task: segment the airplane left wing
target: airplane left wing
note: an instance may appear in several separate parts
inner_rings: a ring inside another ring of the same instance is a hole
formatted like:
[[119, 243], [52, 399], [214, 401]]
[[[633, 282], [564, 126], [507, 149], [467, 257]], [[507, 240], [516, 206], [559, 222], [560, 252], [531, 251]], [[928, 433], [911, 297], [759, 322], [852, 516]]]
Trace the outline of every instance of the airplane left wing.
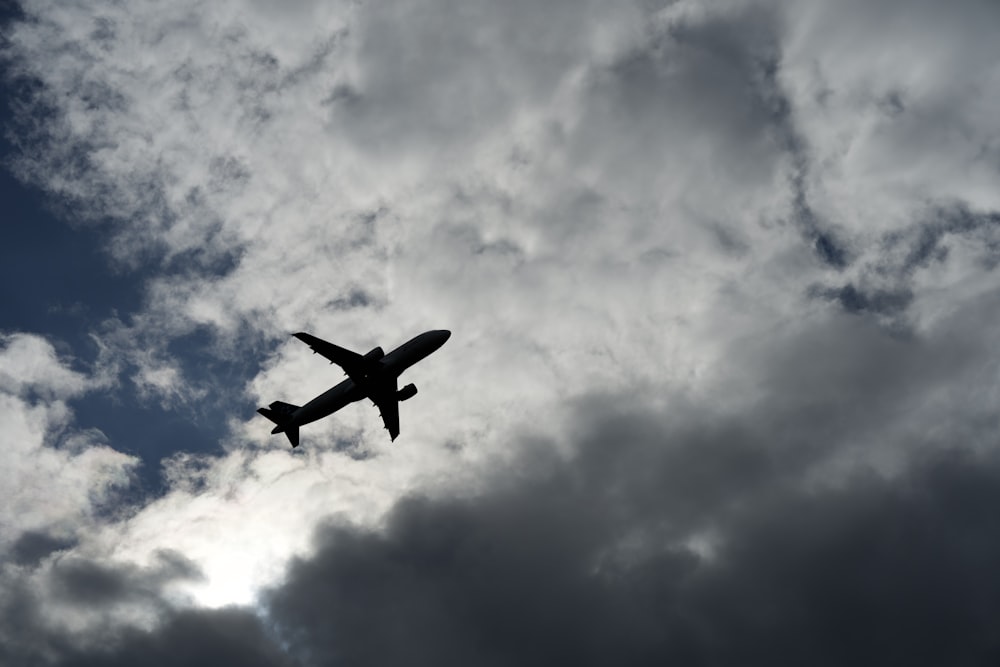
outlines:
[[320, 354], [343, 369], [352, 378], [365, 376], [365, 368], [364, 357], [360, 354], [328, 342], [310, 334], [302, 332], [291, 334], [305, 343], [316, 353]]
[[392, 379], [371, 391], [370, 398], [378, 408], [385, 427], [389, 432], [391, 440], [395, 440], [400, 431], [399, 420], [399, 403], [397, 396], [396, 380]]

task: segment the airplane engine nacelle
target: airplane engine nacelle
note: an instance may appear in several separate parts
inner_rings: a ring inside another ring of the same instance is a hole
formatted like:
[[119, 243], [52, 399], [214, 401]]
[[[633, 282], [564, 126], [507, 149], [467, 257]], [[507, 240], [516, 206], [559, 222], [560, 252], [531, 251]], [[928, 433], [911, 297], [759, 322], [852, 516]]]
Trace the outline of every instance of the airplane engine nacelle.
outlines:
[[397, 400], [401, 402], [407, 400], [417, 394], [417, 389], [415, 385], [411, 383], [405, 386], [398, 390], [397, 395]]
[[384, 353], [382, 347], [376, 347], [370, 351], [363, 356], [363, 360], [368, 363], [380, 360], [384, 357]]

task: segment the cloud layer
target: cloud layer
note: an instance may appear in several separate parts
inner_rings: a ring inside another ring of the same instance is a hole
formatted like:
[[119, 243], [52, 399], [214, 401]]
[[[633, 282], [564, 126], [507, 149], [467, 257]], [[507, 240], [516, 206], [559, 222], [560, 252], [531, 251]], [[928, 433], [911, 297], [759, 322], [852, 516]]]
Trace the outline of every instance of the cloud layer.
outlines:
[[[512, 663], [987, 663], [997, 657], [991, 564], [998, 554], [985, 512], [996, 492], [998, 166], [996, 4], [969, 0], [944, 10], [931, 2], [512, 2], [331, 3], [187, 2], [92, 6], [37, 1], [4, 28], [3, 56], [13, 109], [11, 169], [75, 223], [101, 229], [114, 267], [143, 281], [144, 303], [93, 330], [101, 355], [88, 375], [37, 334], [4, 334], [0, 370], [6, 449], [3, 587], [8, 659], [69, 664], [205, 661], [258, 664]], [[431, 327], [455, 331], [447, 346], [406, 375], [422, 392], [401, 408], [403, 438], [390, 448], [375, 412], [359, 405], [303, 430], [303, 447], [291, 453], [249, 409], [278, 399], [300, 404], [340, 379], [287, 334], [302, 329], [352, 348], [391, 347]], [[74, 399], [126, 391], [224, 435], [212, 453], [179, 441], [160, 452], [73, 427]], [[144, 499], [116, 493], [138, 461], [122, 451], [137, 451], [164, 475], [164, 493]]]

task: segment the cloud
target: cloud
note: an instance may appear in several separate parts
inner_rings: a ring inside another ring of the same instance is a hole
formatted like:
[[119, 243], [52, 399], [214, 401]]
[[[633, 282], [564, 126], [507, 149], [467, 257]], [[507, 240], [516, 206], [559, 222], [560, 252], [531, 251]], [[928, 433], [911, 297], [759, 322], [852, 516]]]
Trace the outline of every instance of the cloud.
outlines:
[[[508, 492], [465, 501], [407, 501], [396, 507], [384, 533], [332, 527], [323, 533], [316, 557], [294, 563], [287, 583], [274, 593], [272, 615], [306, 664], [363, 664], [407, 661], [416, 664], [551, 664], [555, 662], [640, 664], [669, 661], [728, 664], [879, 663], [890, 658], [931, 665], [952, 659], [961, 665], [987, 663], [997, 648], [990, 637], [1000, 611], [992, 601], [990, 566], [1000, 547], [990, 536], [987, 508], [996, 498], [997, 464], [958, 457], [931, 462], [894, 481], [860, 475], [840, 488], [807, 494], [781, 485], [761, 497], [744, 497], [744, 505], [725, 519], [711, 512], [726, 538], [708, 557], [681, 545], [627, 544], [637, 516], [617, 514], [631, 498], [627, 478], [602, 477], [597, 484], [579, 483], [570, 470]], [[672, 524], [679, 507], [664, 503], [646, 517], [645, 537], [656, 524]], [[609, 448], [623, 443], [620, 439], [601, 442]], [[630, 445], [660, 446], [626, 438]], [[706, 474], [695, 467], [683, 472]]]
[[[570, 661], [586, 664], [665, 662], [779, 664], [904, 661], [920, 664], [988, 662], [996, 648], [991, 635], [998, 616], [990, 574], [1000, 546], [989, 527], [1000, 481], [1000, 462], [990, 444], [995, 427], [991, 403], [975, 397], [983, 354], [946, 327], [923, 340], [895, 337], [858, 316], [829, 312], [795, 332], [756, 343], [754, 373], [718, 376], [712, 405], [679, 395], [594, 394], [575, 403], [562, 447], [542, 436], [511, 440], [508, 464], [478, 474], [478, 488], [419, 487], [395, 503], [381, 521], [357, 521], [351, 512], [329, 520], [258, 602], [261, 621], [244, 610], [177, 611], [168, 607], [157, 625], [120, 632], [100, 649], [72, 649], [99, 664], [118, 664], [141, 646], [156, 653], [198, 617], [198, 645], [211, 653], [241, 644], [256, 647], [265, 664], [362, 664], [406, 661], [418, 664], [547, 664]], [[120, 585], [138, 572], [70, 561], [61, 578], [87, 576], [83, 589], [99, 596], [144, 589]], [[894, 465], [881, 467], [870, 449], [900, 453]], [[959, 332], [996, 328], [993, 319], [976, 328], [966, 319], [953, 325]], [[969, 319], [997, 309], [979, 307], [962, 314]]]
[[107, 666], [123, 666], [139, 663], [153, 666], [182, 664], [196, 666], [206, 666], [222, 664], [238, 664], [253, 667], [280, 667], [293, 664], [267, 634], [266, 629], [252, 612], [238, 609], [188, 610], [172, 614], [156, 632], [133, 630], [126, 633], [120, 642], [108, 647], [85, 651], [71, 651], [58, 664], [73, 667], [96, 665]]
[[[998, 88], [987, 72], [996, 50], [977, 39], [967, 40], [997, 17], [992, 3], [969, 0], [956, 12], [943, 14], [931, 3], [921, 3], [917, 9], [892, 2], [873, 6], [851, 2], [834, 9], [809, 1], [788, 6], [781, 64], [777, 77], [788, 105], [790, 129], [795, 140], [801, 198], [811, 216], [839, 236], [856, 272], [854, 285], [865, 284], [864, 292], [905, 292], [934, 263], [969, 266], [963, 258], [946, 259], [949, 247], [963, 245], [962, 236], [972, 236], [979, 253], [988, 254], [996, 226], [987, 222], [999, 207], [994, 188], [989, 185], [996, 175], [990, 156], [996, 151], [996, 131], [985, 110], [997, 100]], [[912, 323], [940, 317], [940, 309], [917, 299], [908, 310]], [[928, 283], [939, 283], [940, 273], [932, 270]]]
[[[977, 74], [992, 51], [972, 42], [952, 53], [924, 52], [925, 35], [941, 28], [949, 39], [991, 6], [977, 2], [942, 23], [931, 6], [893, 21], [893, 13], [855, 5], [837, 11], [804, 1], [791, 6], [733, 2], [706, 8], [683, 2], [649, 7], [564, 4], [506, 6], [429, 4], [416, 15], [406, 6], [354, 7], [303, 3], [280, 20], [299, 32], [291, 41], [263, 6], [189, 4], [134, 6], [127, 16], [110, 7], [85, 20], [81, 10], [28, 4], [38, 21], [17, 25], [7, 51], [13, 75], [42, 83], [33, 102], [52, 111], [43, 125], [21, 118], [32, 147], [17, 158], [20, 175], [73, 200], [78, 214], [116, 220], [114, 248], [123, 263], [162, 264], [163, 275], [151, 280], [148, 310], [135, 327], [174, 339], [200, 326], [240, 343], [298, 328], [327, 311], [319, 325], [336, 331], [402, 322], [386, 334], [400, 335], [415, 316], [406, 304], [419, 300], [440, 318], [468, 317], [469, 293], [501, 309], [511, 299], [535, 319], [556, 301], [592, 317], [645, 282], [686, 281], [685, 297], [652, 313], [657, 325], [689, 316], [690, 301], [705, 303], [730, 282], [774, 263], [794, 262], [795, 283], [754, 285], [783, 302], [832, 277], [795, 255], [806, 252], [848, 275], [832, 288], [874, 283], [868, 291], [906, 291], [912, 266], [884, 260], [885, 243], [906, 257], [918, 252], [923, 234], [911, 232], [934, 208], [964, 206], [976, 216], [990, 211], [988, 154], [993, 141], [987, 108], [996, 88]], [[899, 49], [888, 55], [877, 40], [856, 37], [890, 30]], [[556, 329], [542, 332], [555, 348], [581, 344]], [[437, 249], [449, 252], [436, 271], [423, 260]], [[960, 107], [943, 103], [950, 91], [963, 97]], [[365, 307], [344, 307], [359, 293], [365, 293]], [[951, 140], [963, 126], [974, 141]], [[949, 176], [968, 172], [973, 187]], [[737, 263], [725, 249], [744, 248]], [[935, 160], [911, 160], [914, 149]], [[928, 148], [940, 136], [945, 150]], [[797, 223], [801, 239], [784, 228]]]
[[5, 489], [5, 500], [0, 516], [4, 529], [0, 538], [0, 549], [6, 550], [16, 543], [30, 552], [24, 534], [42, 534], [58, 542], [71, 540], [93, 522], [103, 505], [112, 499], [116, 490], [128, 485], [137, 460], [110, 448], [100, 431], [76, 428], [67, 400], [101, 385], [102, 380], [74, 370], [57, 356], [54, 347], [42, 337], [21, 333], [4, 335], [0, 356], [0, 429], [5, 435], [5, 446], [0, 454], [0, 479]]
[[[18, 654], [22, 645], [32, 644], [29, 654], [41, 649], [32, 643], [36, 631], [47, 634], [46, 628], [59, 616], [46, 612], [44, 623], [35, 614], [40, 608], [55, 611], [48, 603], [49, 596], [35, 591], [35, 584], [46, 579], [50, 563], [70, 551], [101, 523], [124, 489], [128, 487], [138, 460], [111, 448], [100, 431], [78, 427], [67, 401], [107, 385], [101, 373], [91, 375], [72, 369], [72, 362], [58, 355], [51, 343], [42, 337], [23, 333], [4, 334], [0, 351], [0, 430], [4, 435], [4, 446], [0, 452], [0, 488], [4, 489], [4, 501], [0, 514], [0, 587], [4, 622], [0, 624], [0, 642], [10, 647], [0, 653]], [[51, 637], [63, 643], [62, 632], [56, 631]], [[69, 578], [68, 582], [84, 582], [87, 576]]]
[[85, 376], [68, 368], [57, 358], [56, 351], [50, 343], [37, 336], [22, 334], [5, 334], [1, 340], [4, 346], [3, 353], [0, 359], [0, 387], [7, 394], [22, 396], [33, 394], [50, 399], [63, 399], [80, 393], [88, 387], [88, 382]]
[[[214, 610], [175, 610], [162, 607], [161, 615], [152, 627], [136, 625], [135, 610], [111, 627], [87, 627], [85, 632], [74, 635], [59, 627], [53, 628], [27, 593], [22, 589], [17, 596], [7, 596], [2, 610], [4, 622], [18, 631], [0, 647], [0, 656], [13, 664], [37, 664], [81, 667], [85, 665], [127, 665], [139, 662], [152, 665], [174, 665], [180, 662], [193, 665], [228, 663], [275, 666], [292, 664], [267, 633], [266, 628], [252, 611], [233, 608]], [[95, 569], [97, 579], [116, 580], [123, 576], [121, 571], [82, 564], [86, 572], [73, 572], [77, 588], [82, 584], [93, 589]], [[129, 572], [129, 581], [116, 581], [129, 587], [130, 595], [134, 595], [136, 586], [150, 585], [134, 572]], [[80, 604], [108, 603], [88, 593]]]
[[[919, 338], [897, 337], [862, 317], [825, 309], [792, 330], [730, 347], [729, 358], [754, 359], [711, 377], [710, 403], [686, 393], [595, 392], [567, 406], [569, 430], [553, 443], [544, 427], [507, 441], [509, 459], [474, 471], [474, 485], [419, 484], [406, 492], [381, 458], [376, 466], [317, 449], [305, 463], [284, 452], [237, 451], [224, 458], [174, 459], [169, 493], [87, 542], [107, 558], [101, 563], [70, 552], [39, 569], [15, 602], [23, 641], [6, 650], [14, 657], [50, 655], [54, 664], [124, 664], [141, 650], [152, 660], [236, 655], [249, 646], [262, 664], [466, 663], [654, 661], [719, 662], [881, 661], [895, 656], [916, 664], [974, 664], [989, 659], [997, 610], [985, 585], [999, 548], [988, 527], [1000, 473], [993, 442], [995, 402], [980, 392], [997, 367], [983, 363], [999, 310], [983, 299]], [[270, 582], [270, 590], [250, 608], [198, 609], [240, 595], [225, 587]], [[371, 502], [376, 469], [385, 478], [383, 504], [364, 518], [359, 499]], [[177, 554], [154, 552], [142, 566], [139, 550], [174, 544]], [[266, 526], [270, 556], [261, 559], [261, 526]], [[328, 517], [310, 545], [312, 521]], [[264, 562], [277, 571], [246, 573]], [[287, 514], [287, 498], [297, 498], [297, 511]], [[343, 510], [329, 517], [336, 494]], [[105, 538], [119, 551], [99, 551]]]
[[[398, 502], [379, 529], [333, 523], [319, 532], [316, 554], [294, 560], [285, 582], [271, 592], [269, 612], [294, 654], [308, 664], [359, 664], [407, 661], [419, 664], [663, 663], [717, 664], [877, 664], [893, 658], [919, 664], [988, 662], [997, 650], [991, 634], [1000, 610], [992, 601], [990, 566], [1000, 547], [989, 527], [989, 509], [1000, 486], [1000, 465], [991, 442], [996, 422], [990, 404], [974, 400], [975, 389], [941, 403], [940, 386], [955, 391], [977, 374], [982, 352], [962, 347], [951, 330], [923, 342], [899, 339], [848, 315], [819, 320], [795, 334], [762, 343], [752, 396], [739, 381], [711, 393], [726, 400], [714, 408], [669, 396], [665, 411], [633, 395], [596, 395], [577, 405], [568, 456], [546, 441], [523, 442], [515, 465], [494, 472], [491, 485], [479, 494], [416, 496]], [[876, 452], [895, 451], [897, 465], [878, 467]]]
[[[124, 663], [139, 650], [163, 661], [180, 644], [234, 661], [243, 640], [263, 662], [302, 661], [388, 662], [405, 648], [409, 661], [608, 661], [753, 662], [896, 659], [866, 628], [881, 626], [912, 662], [983, 657], [994, 610], [970, 588], [994, 550], [979, 512], [995, 479], [996, 150], [993, 4], [970, 0], [944, 13], [933, 3], [548, 3], [297, 3], [281, 10], [256, 2], [70, 5], [36, 1], [5, 32], [6, 79], [18, 90], [11, 167], [77, 223], [98, 225], [119, 268], [144, 281], [144, 304], [93, 332], [102, 350], [97, 372], [76, 371], [37, 336], [8, 336], [0, 361], [4, 427], [24, 449], [6, 469], [13, 498], [5, 589], [33, 600], [57, 661]], [[389, 447], [375, 412], [360, 404], [303, 430], [303, 447], [292, 453], [248, 405], [306, 401], [341, 378], [286, 334], [303, 329], [358, 350], [401, 343], [420, 330], [453, 329], [449, 345], [406, 375], [422, 392], [400, 409], [404, 439]], [[134, 460], [111, 449], [99, 433], [73, 429], [69, 401], [121, 377], [124, 390], [227, 430], [214, 456], [194, 454], [184, 441], [148, 457], [164, 471], [165, 493], [97, 515]], [[163, 550], [172, 549], [201, 577], [164, 575]], [[108, 631], [105, 649], [80, 644], [74, 627]], [[40, 502], [55, 476], [66, 489], [65, 502]], [[84, 599], [110, 600], [106, 616], [79, 610]], [[920, 532], [920, 525], [938, 526], [943, 541]]]

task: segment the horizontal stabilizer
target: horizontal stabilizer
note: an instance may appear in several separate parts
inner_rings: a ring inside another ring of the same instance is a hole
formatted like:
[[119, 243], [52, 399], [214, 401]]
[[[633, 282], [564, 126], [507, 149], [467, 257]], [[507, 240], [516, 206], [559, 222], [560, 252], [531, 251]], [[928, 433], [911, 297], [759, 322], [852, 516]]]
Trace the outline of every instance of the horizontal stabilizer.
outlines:
[[264, 407], [256, 409], [258, 413], [275, 423], [280, 423], [282, 416], [274, 412], [268, 408], [262, 408]]
[[281, 432], [280, 427], [290, 419], [292, 414], [300, 406], [297, 406], [279, 401], [271, 402], [269, 408], [260, 408], [256, 411], [270, 420], [279, 426], [274, 432]]
[[260, 408], [256, 411], [276, 424], [271, 434], [285, 433], [294, 449], [299, 443], [299, 427], [295, 425], [287, 425], [291, 420], [291, 414], [299, 407], [293, 405], [276, 401], [267, 408]]
[[270, 404], [270, 409], [280, 414], [289, 415], [300, 407], [299, 406], [279, 401], [275, 401]]

